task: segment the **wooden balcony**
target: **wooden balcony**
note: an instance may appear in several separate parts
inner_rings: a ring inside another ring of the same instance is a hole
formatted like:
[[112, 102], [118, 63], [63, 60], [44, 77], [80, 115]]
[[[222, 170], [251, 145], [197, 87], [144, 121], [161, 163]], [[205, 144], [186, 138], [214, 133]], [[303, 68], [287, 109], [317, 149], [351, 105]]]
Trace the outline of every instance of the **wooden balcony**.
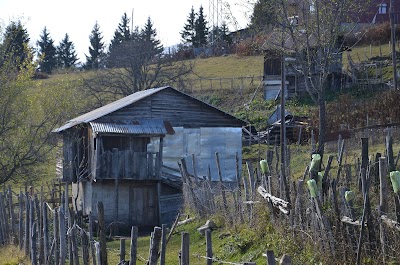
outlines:
[[111, 151], [106, 151], [99, 156], [95, 165], [96, 171], [95, 179], [116, 179], [149, 180], [155, 180], [159, 179], [160, 171], [160, 161], [158, 152], [135, 152], [131, 150], [122, 150], [114, 149]]

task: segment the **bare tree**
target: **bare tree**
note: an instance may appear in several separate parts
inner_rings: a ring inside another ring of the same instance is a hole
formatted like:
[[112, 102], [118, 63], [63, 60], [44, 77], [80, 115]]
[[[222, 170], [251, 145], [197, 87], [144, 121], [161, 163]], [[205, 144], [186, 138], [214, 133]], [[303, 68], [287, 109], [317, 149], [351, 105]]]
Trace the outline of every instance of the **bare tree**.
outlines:
[[98, 99], [98, 104], [101, 105], [111, 100], [153, 87], [180, 85], [184, 84], [188, 74], [192, 72], [193, 66], [192, 62], [176, 61], [168, 55], [162, 53], [163, 49], [153, 35], [155, 31], [148, 24], [152, 25], [150, 19], [145, 28], [140, 33], [137, 28], [132, 34], [131, 40], [125, 41], [115, 46], [108, 55], [107, 62], [107, 68], [96, 72], [94, 77], [86, 80], [87, 92]]
[[265, 48], [281, 55], [284, 62], [285, 71], [289, 73], [295, 74], [300, 77], [303, 84], [313, 101], [318, 105], [319, 111], [318, 152], [322, 155], [324, 150], [326, 127], [326, 111], [325, 107], [326, 93], [328, 89], [338, 89], [338, 81], [342, 73], [341, 63], [342, 59], [342, 55], [345, 45], [343, 39], [346, 30], [343, 26], [350, 16], [356, 21], [357, 14], [353, 10], [359, 10], [363, 5], [356, 1], [338, 0], [339, 1], [321, 0], [314, 1], [298, 0], [275, 0], [276, 7], [277, 26], [265, 44]]
[[31, 180], [35, 177], [34, 173], [40, 163], [47, 162], [53, 149], [56, 145], [52, 141], [52, 136], [51, 131], [60, 120], [63, 111], [52, 111], [56, 108], [59, 109], [56, 102], [50, 100], [45, 102], [49, 105], [43, 104], [33, 90], [34, 84], [31, 79], [33, 75], [34, 67], [32, 63], [32, 58], [26, 58], [20, 65], [14, 60], [9, 60], [10, 56], [5, 55], [1, 56], [0, 71], [0, 184], [11, 180], [16, 181]]

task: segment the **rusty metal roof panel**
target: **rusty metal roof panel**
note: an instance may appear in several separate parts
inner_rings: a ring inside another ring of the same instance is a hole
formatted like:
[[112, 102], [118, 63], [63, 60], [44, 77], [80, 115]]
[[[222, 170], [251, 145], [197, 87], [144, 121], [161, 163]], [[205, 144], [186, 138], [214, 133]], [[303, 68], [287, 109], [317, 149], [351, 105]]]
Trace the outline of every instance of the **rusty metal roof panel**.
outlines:
[[89, 122], [92, 129], [94, 133], [100, 133], [123, 134], [133, 134], [137, 135], [141, 134], [148, 135], [160, 135], [173, 134], [173, 131], [171, 131], [170, 125], [165, 123], [165, 121], [157, 119], [158, 120], [138, 120], [126, 122], [112, 123], [105, 123]]

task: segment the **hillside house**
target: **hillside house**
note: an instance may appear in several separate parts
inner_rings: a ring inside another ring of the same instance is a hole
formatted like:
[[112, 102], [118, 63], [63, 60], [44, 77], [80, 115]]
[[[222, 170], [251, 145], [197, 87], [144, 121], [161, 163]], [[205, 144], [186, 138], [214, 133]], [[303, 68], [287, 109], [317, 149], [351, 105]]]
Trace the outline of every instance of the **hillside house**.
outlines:
[[182, 183], [176, 172], [178, 168], [177, 162], [182, 158], [190, 159], [187, 164], [188, 171], [192, 171], [192, 157], [194, 157], [197, 175], [201, 177], [207, 175], [208, 166], [212, 168], [211, 172], [217, 172], [215, 162], [215, 151], [220, 153], [222, 171], [226, 180], [235, 178], [235, 156], [237, 152], [241, 160], [242, 128], [246, 122], [171, 87], [161, 87], [138, 92], [70, 120], [55, 131], [63, 136], [63, 171], [62, 182], [72, 183], [72, 199], [74, 209], [85, 215], [91, 213], [96, 217], [96, 203], [102, 200], [105, 210], [105, 221], [109, 224], [116, 221], [126, 227], [134, 225], [141, 227], [151, 227], [173, 221], [182, 204]]

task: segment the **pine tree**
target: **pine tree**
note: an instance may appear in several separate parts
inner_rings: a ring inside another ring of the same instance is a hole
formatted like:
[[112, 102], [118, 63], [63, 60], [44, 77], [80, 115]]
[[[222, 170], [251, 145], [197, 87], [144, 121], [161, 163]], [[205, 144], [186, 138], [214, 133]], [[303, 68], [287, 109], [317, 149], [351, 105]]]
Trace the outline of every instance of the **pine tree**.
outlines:
[[38, 55], [41, 58], [39, 63], [41, 71], [50, 74], [52, 71], [56, 66], [57, 61], [56, 60], [56, 49], [54, 45], [54, 42], [50, 36], [50, 34], [47, 29], [45, 26], [40, 36], [40, 40], [37, 41], [37, 45], [39, 46]]
[[250, 28], [257, 32], [259, 32], [265, 30], [266, 28], [275, 26], [278, 22], [278, 18], [277, 14], [278, 14], [277, 8], [280, 4], [275, 0], [257, 0], [257, 1], [254, 6], [252, 16], [251, 14], [250, 23]]
[[120, 44], [124, 41], [129, 41], [131, 38], [131, 32], [129, 26], [130, 19], [127, 17], [126, 11], [121, 18], [121, 22], [118, 25], [117, 29], [115, 30], [113, 39], [111, 41], [110, 48], [108, 49], [112, 50], [113, 46]]
[[188, 16], [187, 21], [182, 32], [180, 32], [181, 36], [182, 39], [185, 44], [189, 44], [193, 46], [194, 40], [196, 34], [195, 27], [195, 23], [197, 15], [194, 11], [194, 9], [192, 5], [191, 11]]
[[66, 32], [64, 39], [62, 40], [57, 48], [57, 53], [58, 63], [61, 68], [69, 68], [75, 65], [78, 60], [77, 56], [73, 42], [69, 40], [69, 36]]
[[89, 48], [89, 56], [86, 55], [86, 68], [89, 69], [97, 69], [103, 64], [104, 56], [105, 58], [104, 49], [104, 42], [102, 41], [103, 37], [100, 28], [99, 24], [96, 22], [89, 37], [89, 38], [91, 45]]
[[209, 31], [207, 25], [207, 21], [205, 20], [205, 16], [203, 12], [203, 8], [201, 5], [199, 11], [196, 21], [195, 19], [195, 35], [193, 43], [194, 48], [203, 47], [201, 46], [207, 45], [208, 41], [208, 37]]
[[29, 48], [29, 43], [30, 39], [26, 29], [25, 29], [20, 21], [13, 21], [6, 27], [5, 31], [2, 44], [1, 43], [0, 48], [3, 57], [8, 57], [8, 60], [12, 61], [16, 65], [20, 65], [27, 59], [32, 58], [32, 52], [30, 46]]
[[153, 24], [149, 16], [148, 19], [141, 32], [141, 38], [144, 43], [145, 47], [148, 47], [149, 53], [149, 57], [151, 58], [156, 55], [161, 54], [163, 51], [163, 47], [161, 43], [157, 38], [157, 34], [155, 29], [153, 28]]

